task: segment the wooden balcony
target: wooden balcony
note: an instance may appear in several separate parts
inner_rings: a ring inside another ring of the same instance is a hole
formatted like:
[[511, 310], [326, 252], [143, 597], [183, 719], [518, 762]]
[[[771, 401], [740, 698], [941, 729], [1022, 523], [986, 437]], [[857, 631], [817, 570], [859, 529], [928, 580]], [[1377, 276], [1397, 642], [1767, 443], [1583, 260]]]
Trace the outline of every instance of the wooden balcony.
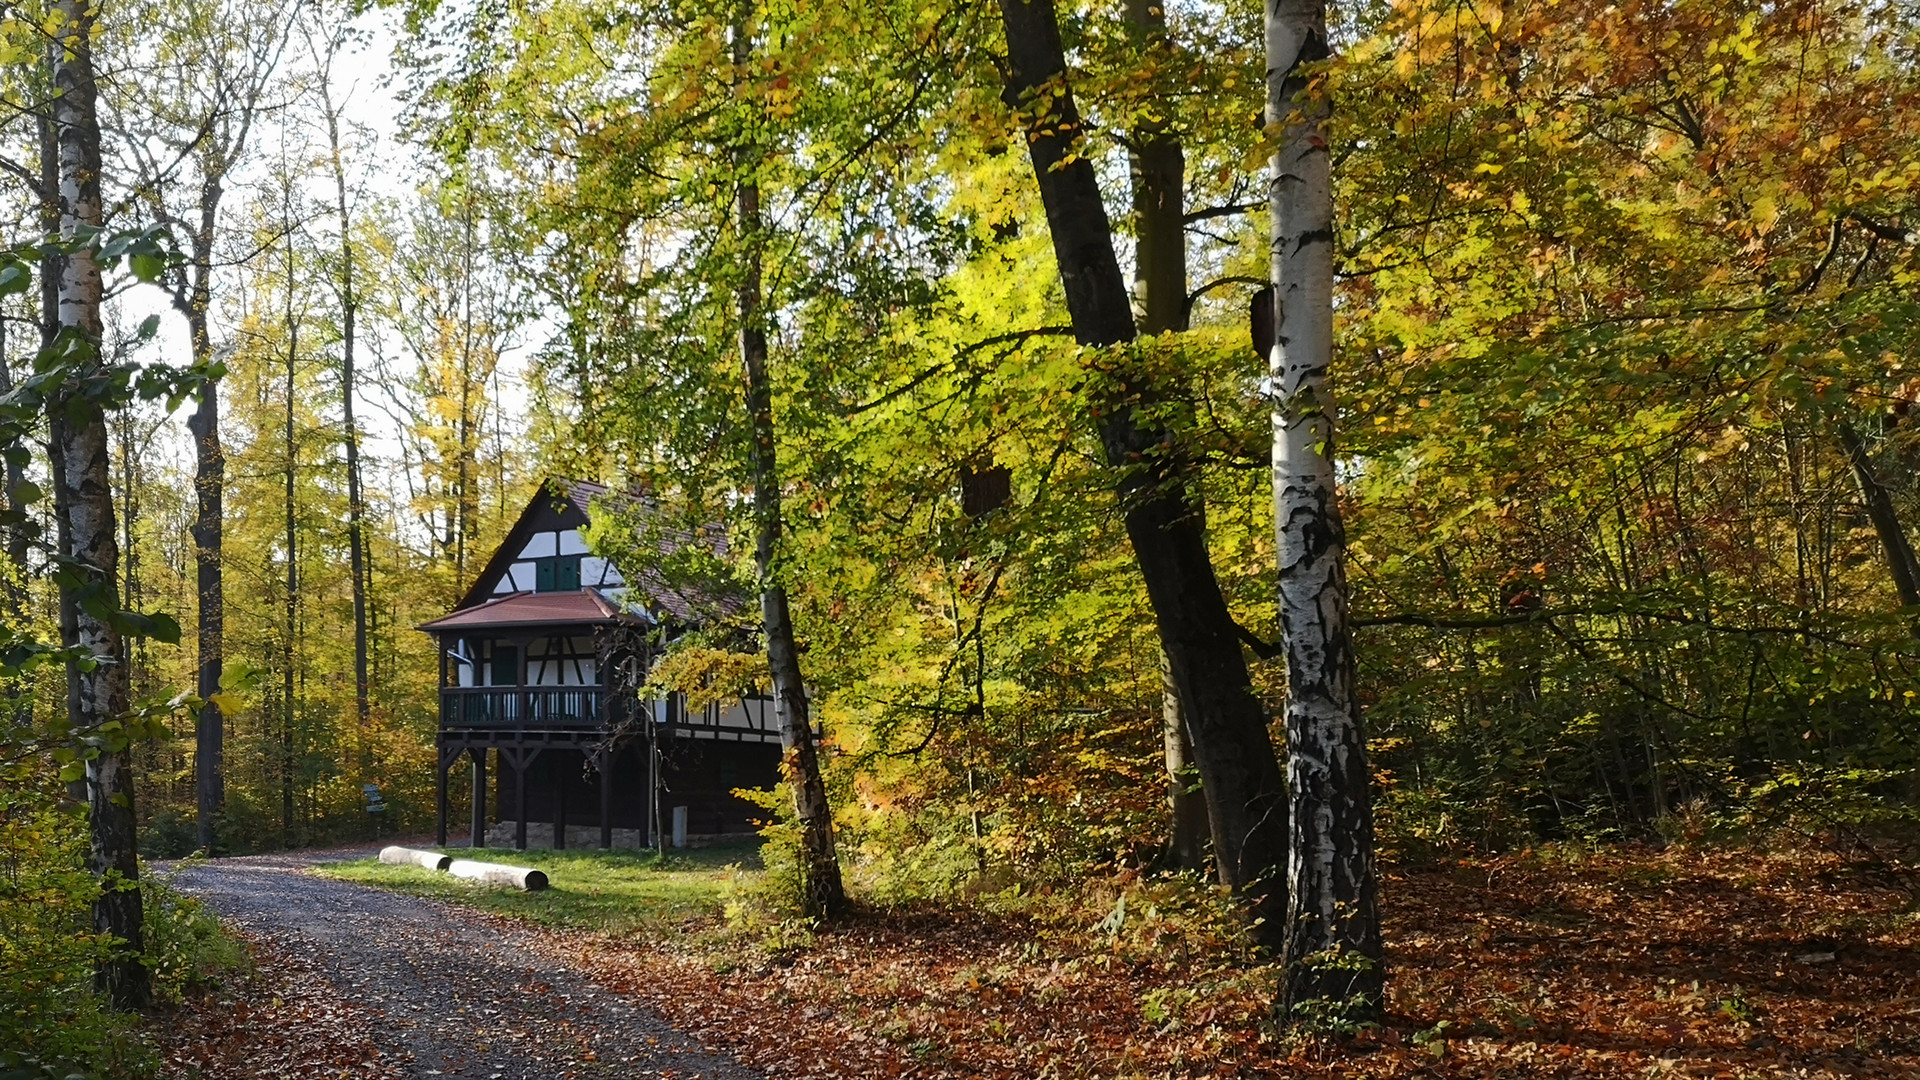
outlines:
[[499, 728], [553, 730], [593, 729], [602, 727], [607, 717], [604, 689], [597, 686], [570, 686], [566, 687], [446, 687], [441, 690], [440, 728], [445, 729], [482, 729]]
[[[442, 731], [540, 732], [587, 732], [620, 722], [624, 704], [610, 701], [603, 686], [548, 687], [442, 687], [440, 725]], [[779, 743], [780, 735], [771, 699], [759, 695], [711, 705], [699, 712], [688, 712], [683, 695], [676, 694], [651, 716], [666, 738], [691, 738], [741, 742]], [[643, 722], [650, 718], [643, 714], [633, 718]]]

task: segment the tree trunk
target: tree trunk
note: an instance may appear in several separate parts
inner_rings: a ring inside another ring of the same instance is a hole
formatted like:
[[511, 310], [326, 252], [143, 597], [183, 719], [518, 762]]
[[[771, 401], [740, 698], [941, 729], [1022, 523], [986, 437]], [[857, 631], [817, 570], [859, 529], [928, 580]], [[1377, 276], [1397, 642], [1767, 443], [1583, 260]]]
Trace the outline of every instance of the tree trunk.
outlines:
[[[71, 644], [100, 659], [91, 671], [78, 671], [70, 723], [77, 736], [100, 737], [98, 753], [86, 766], [86, 789], [90, 815], [90, 867], [101, 880], [101, 893], [94, 905], [94, 928], [120, 941], [96, 969], [96, 986], [120, 1007], [141, 1007], [149, 998], [149, 973], [141, 961], [143, 927], [130, 756], [123, 738], [100, 729], [126, 715], [130, 697], [120, 635], [107, 614], [119, 609], [116, 585], [118, 553], [109, 470], [108, 434], [101, 405], [63, 387], [49, 404], [57, 459], [54, 475], [74, 559], [83, 567], [88, 602], [73, 604]], [[98, 8], [81, 0], [64, 0], [55, 6], [63, 47], [53, 49], [53, 125], [56, 147], [60, 234], [67, 238], [101, 227], [101, 141], [95, 110], [96, 87], [91, 57], [92, 30]], [[62, 261], [57, 294], [59, 332], [77, 335], [98, 350], [102, 342], [102, 274], [92, 251], [83, 245]], [[75, 375], [101, 367], [98, 351]], [[81, 377], [67, 385], [84, 386]]]
[[[24, 518], [7, 527], [4, 598], [11, 611], [24, 612], [28, 604], [27, 563], [33, 540], [33, 528], [30, 520]], [[4, 469], [5, 496], [7, 508], [24, 515], [30, 513], [28, 506], [20, 501], [20, 485], [26, 481], [24, 464], [8, 459]], [[7, 698], [17, 725], [23, 727], [32, 725], [33, 695], [26, 686], [16, 683], [7, 689]], [[0, 317], [0, 397], [13, 393], [14, 385], [6, 343], [7, 320]]]
[[477, 428], [484, 432], [483, 418], [474, 416], [474, 384], [472, 363], [474, 343], [473, 323], [474, 235], [472, 179], [469, 175], [463, 189], [464, 207], [463, 261], [462, 281], [461, 394], [458, 429], [459, 449], [457, 477], [455, 572], [456, 596], [467, 587], [466, 571], [469, 541], [477, 532], [479, 471], [475, 444]]
[[1276, 336], [1269, 364], [1273, 394], [1273, 473], [1281, 619], [1288, 677], [1286, 717], [1290, 819], [1283, 1012], [1298, 1019], [1330, 1008], [1353, 1020], [1379, 1016], [1384, 979], [1378, 917], [1368, 763], [1357, 703], [1344, 567], [1344, 542], [1333, 457], [1334, 408], [1325, 383], [1332, 353], [1332, 204], [1329, 156], [1324, 133], [1329, 111], [1325, 98], [1310, 95], [1303, 67], [1328, 56], [1324, 0], [1268, 0], [1266, 24], [1268, 68], [1267, 124], [1283, 134], [1271, 164], [1271, 227]]
[[[1184, 156], [1182, 144], [1159, 118], [1142, 121], [1132, 133], [1130, 165], [1136, 241], [1133, 304], [1140, 331], [1149, 335], [1186, 330], [1188, 274], [1184, 214]], [[1186, 712], [1162, 651], [1163, 698], [1162, 723], [1165, 768], [1168, 779], [1169, 831], [1162, 862], [1172, 869], [1195, 870], [1205, 867], [1206, 808], [1192, 769], [1193, 752], [1185, 721]], [[1146, 49], [1158, 43], [1166, 34], [1165, 10], [1156, 0], [1127, 0], [1125, 14]]]
[[364, 501], [355, 410], [355, 362], [357, 299], [351, 225], [337, 111], [332, 102], [326, 82], [321, 84], [341, 236], [339, 293], [342, 311], [342, 358], [341, 373], [348, 500], [349, 563], [354, 625], [355, 700], [360, 742], [359, 767], [362, 777], [372, 768], [366, 744], [371, 719], [369, 661], [368, 573], [364, 534]]
[[[196, 782], [199, 847], [211, 855], [217, 843], [216, 822], [224, 806], [224, 717], [214, 698], [220, 693], [224, 659], [224, 603], [223, 570], [225, 461], [219, 430], [220, 411], [218, 381], [207, 381], [186, 423], [195, 447], [195, 514], [190, 530], [195, 549], [197, 608], [195, 693], [203, 700], [196, 721]], [[185, 229], [190, 245], [189, 259], [175, 288], [171, 303], [187, 319], [192, 360], [198, 365], [210, 364], [215, 356], [209, 321], [215, 240], [225, 178], [245, 148], [262, 84], [255, 78], [238, 97], [236, 124], [209, 129], [198, 149], [203, 176], [195, 207], [196, 219]]]
[[[196, 720], [196, 780], [198, 841], [201, 851], [213, 855], [217, 843], [216, 824], [224, 805], [224, 717], [214, 698], [220, 692], [223, 666], [224, 610], [222, 549], [224, 528], [223, 497], [225, 465], [219, 430], [218, 381], [208, 381], [186, 423], [195, 447], [194, 483], [196, 510], [190, 533], [195, 545], [196, 589], [198, 595], [196, 693], [203, 701]], [[192, 261], [184, 292], [176, 293], [175, 305], [188, 320], [192, 357], [196, 364], [211, 363], [213, 351], [209, 321], [214, 228], [224, 188], [218, 175], [209, 175], [201, 187], [198, 210], [200, 219], [192, 239]]]
[[[40, 223], [43, 234], [53, 237], [61, 232], [65, 215], [61, 183], [60, 139], [52, 104], [38, 115], [41, 183]], [[55, 552], [64, 559], [73, 555], [69, 507], [70, 493], [63, 482], [63, 450], [58, 416], [49, 417], [48, 457], [55, 524]], [[41, 256], [41, 299], [40, 349], [43, 354], [51, 351], [62, 324], [61, 286], [66, 259], [50, 245]], [[61, 641], [70, 643], [78, 639], [77, 606], [73, 590], [61, 588], [57, 599]], [[78, 715], [81, 708], [80, 671], [75, 665], [65, 667], [66, 708], [70, 717]], [[87, 802], [87, 783], [85, 778], [69, 783], [66, 794], [76, 803]], [[48, 47], [49, 70], [58, 62], [61, 52], [57, 47]]]
[[1193, 871], [1205, 869], [1208, 825], [1206, 805], [1198, 784], [1198, 773], [1194, 766], [1194, 752], [1185, 722], [1185, 714], [1164, 650], [1160, 654], [1163, 690], [1162, 703], [1163, 757], [1168, 786], [1169, 831], [1162, 862], [1170, 869]]
[[[27, 591], [25, 585], [26, 563], [31, 549], [32, 533], [30, 522], [23, 520], [8, 526], [6, 534], [7, 571], [5, 581], [5, 596], [13, 611], [24, 611], [27, 603]], [[30, 512], [19, 500], [19, 487], [26, 481], [24, 464], [8, 459], [4, 467], [5, 500], [8, 508], [24, 514]], [[0, 398], [13, 392], [14, 384], [7, 347], [7, 321], [0, 317]]]
[[[283, 842], [293, 844], [294, 809], [293, 792], [296, 720], [295, 649], [298, 624], [299, 589], [296, 496], [297, 452], [295, 424], [296, 362], [298, 346], [298, 322], [295, 309], [295, 265], [292, 234], [289, 230], [286, 251], [286, 328], [288, 336], [284, 383], [285, 404], [284, 427], [284, 541], [286, 558], [282, 660], [282, 692], [283, 720], [280, 735], [279, 769], [281, 784]], [[286, 219], [291, 227], [291, 206]]]
[[[223, 663], [224, 611], [222, 553], [224, 517], [223, 513], [224, 459], [220, 438], [218, 382], [205, 383], [198, 404], [186, 422], [195, 446], [194, 486], [197, 509], [191, 530], [195, 551], [196, 587], [198, 598], [196, 692], [203, 702], [196, 720], [196, 778], [199, 847], [209, 855], [215, 853], [217, 819], [224, 806], [224, 719], [214, 697], [220, 692]], [[203, 304], [189, 314], [195, 360], [211, 359], [211, 345]]]
[[[1199, 513], [1190, 496], [1185, 470], [1166, 432], [1137, 426], [1128, 401], [1108, 401], [1099, 408], [1098, 427], [1108, 461], [1119, 473], [1117, 485], [1128, 532], [1155, 614], [1161, 645], [1186, 716], [1205, 797], [1220, 878], [1238, 892], [1250, 907], [1252, 936], [1262, 945], [1278, 947], [1282, 911], [1276, 877], [1285, 860], [1285, 792], [1261, 705], [1253, 692], [1237, 628], [1214, 575]], [[1105, 347], [1130, 341], [1135, 331], [1127, 290], [1114, 253], [1110, 224], [1091, 161], [1069, 153], [1080, 133], [1080, 119], [1067, 83], [1062, 44], [1052, 0], [1000, 0], [1010, 59], [1005, 99], [1016, 110], [1034, 110], [1036, 101], [1051, 102], [1051, 108], [1022, 118], [1077, 341], [1084, 346]]]
[[[1151, 334], [1188, 329], [1186, 301], [1188, 276], [1184, 212], [1185, 155], [1179, 138], [1169, 131], [1163, 117], [1142, 120], [1131, 134], [1130, 166], [1136, 233], [1134, 299], [1141, 333]], [[1142, 43], [1143, 51], [1164, 39], [1167, 31], [1165, 12], [1160, 0], [1126, 0], [1126, 17]]]
[[1909, 537], [1898, 517], [1892, 498], [1879, 478], [1866, 444], [1852, 423], [1836, 419], [1834, 426], [1860, 493], [1865, 510], [1883, 547], [1889, 572], [1903, 607], [1920, 606], [1920, 566]]
[[[835, 844], [831, 811], [813, 737], [808, 696], [802, 675], [788, 600], [778, 564], [782, 525], [782, 504], [761, 281], [762, 220], [755, 172], [759, 163], [758, 152], [745, 138], [734, 150], [737, 225], [742, 261], [737, 300], [745, 401], [750, 427], [750, 464], [753, 481], [756, 543], [755, 556], [776, 713], [785, 750], [785, 769], [802, 834], [801, 866], [803, 904], [809, 915], [831, 919], [846, 906]], [[732, 57], [737, 81], [751, 60], [752, 41], [742, 20], [732, 27]]]

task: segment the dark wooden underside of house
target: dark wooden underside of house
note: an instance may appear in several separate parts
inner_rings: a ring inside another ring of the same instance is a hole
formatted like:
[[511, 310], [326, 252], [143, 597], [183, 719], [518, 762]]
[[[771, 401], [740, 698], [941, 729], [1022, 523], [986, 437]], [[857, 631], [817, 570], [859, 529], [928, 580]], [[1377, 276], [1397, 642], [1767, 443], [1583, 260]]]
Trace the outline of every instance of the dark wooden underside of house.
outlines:
[[[638, 830], [643, 838], [653, 835], [653, 777], [649, 739], [643, 734], [612, 738], [604, 728], [541, 730], [494, 728], [452, 728], [439, 732], [438, 839], [444, 847], [448, 832], [447, 775], [465, 757], [473, 776], [472, 844], [482, 846], [489, 823], [515, 821], [515, 848], [526, 848], [528, 822], [551, 824], [555, 847], [564, 846], [567, 827], [598, 827], [600, 848], [612, 847], [614, 830]], [[670, 823], [674, 807], [687, 807], [687, 833], [706, 836], [753, 833], [764, 811], [731, 793], [736, 788], [766, 788], [778, 783], [781, 747], [767, 742], [723, 739], [665, 732], [660, 736], [659, 803], [664, 821]]]

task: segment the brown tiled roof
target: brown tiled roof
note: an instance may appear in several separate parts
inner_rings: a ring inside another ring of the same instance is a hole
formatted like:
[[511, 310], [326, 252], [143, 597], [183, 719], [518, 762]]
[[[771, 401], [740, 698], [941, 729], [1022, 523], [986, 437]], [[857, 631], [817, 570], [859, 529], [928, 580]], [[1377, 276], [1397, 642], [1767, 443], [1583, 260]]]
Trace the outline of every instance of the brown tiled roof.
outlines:
[[563, 479], [550, 482], [564, 487], [569, 501], [584, 515], [591, 517], [590, 503], [592, 499], [605, 495], [610, 489], [606, 485], [595, 482]]
[[428, 631], [488, 627], [620, 622], [625, 617], [593, 588], [583, 588], [576, 591], [562, 592], [520, 592], [464, 609], [419, 626], [419, 630]]

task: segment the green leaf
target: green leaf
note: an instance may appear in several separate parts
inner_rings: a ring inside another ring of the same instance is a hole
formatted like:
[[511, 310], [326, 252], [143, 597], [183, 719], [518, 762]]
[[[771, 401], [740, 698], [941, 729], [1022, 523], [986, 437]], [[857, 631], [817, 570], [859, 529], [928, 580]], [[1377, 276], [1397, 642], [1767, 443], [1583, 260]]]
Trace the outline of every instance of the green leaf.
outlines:
[[[142, 251], [131, 256], [128, 261], [130, 270], [140, 281], [150, 283], [157, 281], [165, 270], [167, 260], [161, 255]], [[148, 321], [157, 324], [157, 317], [150, 317]]]
[[147, 637], [166, 644], [177, 645], [181, 642], [182, 631], [178, 621], [170, 614], [155, 612], [145, 615], [148, 630]]

